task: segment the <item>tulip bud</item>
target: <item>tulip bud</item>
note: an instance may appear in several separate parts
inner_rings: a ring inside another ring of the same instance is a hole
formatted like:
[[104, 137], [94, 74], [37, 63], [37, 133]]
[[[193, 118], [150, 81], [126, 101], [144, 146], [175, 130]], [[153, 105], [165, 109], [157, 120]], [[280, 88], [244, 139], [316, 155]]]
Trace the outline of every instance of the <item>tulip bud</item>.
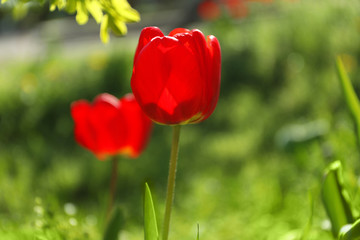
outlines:
[[80, 100], [76, 101], [71, 104], [71, 114], [75, 124], [74, 131], [75, 139], [80, 145], [94, 153], [101, 161], [109, 155], [121, 154], [129, 156], [133, 158], [137, 157], [142, 151], [146, 145], [150, 134], [152, 124], [150, 119], [143, 113], [132, 94], [125, 95], [123, 98], [119, 99], [107, 93], [104, 93], [97, 96], [92, 104], [85, 100]]
[[214, 110], [218, 100], [220, 87], [220, 79], [221, 59], [220, 46], [218, 40], [212, 35], [205, 37], [202, 32], [196, 29], [191, 31], [181, 28], [175, 29], [166, 37], [157, 27], [147, 27], [142, 30], [139, 40], [134, 59], [133, 73], [131, 80], [131, 86], [135, 97], [140, 106], [148, 117], [154, 121], [161, 124], [175, 125], [201, 122], [208, 118]]

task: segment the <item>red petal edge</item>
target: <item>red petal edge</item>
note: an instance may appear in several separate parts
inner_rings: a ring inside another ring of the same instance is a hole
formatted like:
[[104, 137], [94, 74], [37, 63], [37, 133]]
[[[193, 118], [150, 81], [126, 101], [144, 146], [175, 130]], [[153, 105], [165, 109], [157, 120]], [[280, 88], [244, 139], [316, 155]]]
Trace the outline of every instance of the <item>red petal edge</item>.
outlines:
[[204, 114], [204, 118], [200, 120], [203, 121], [209, 117], [213, 112], [217, 104], [217, 103], [219, 96], [220, 91], [221, 73], [221, 52], [220, 45], [216, 37], [212, 35], [208, 35], [210, 36], [207, 36], [207, 42], [209, 53], [209, 65], [211, 72], [210, 78], [209, 80], [210, 88], [212, 91], [212, 93], [209, 100], [209, 105], [205, 113]]
[[173, 36], [177, 34], [187, 33], [191, 33], [191, 31], [187, 29], [183, 28], [177, 28], [173, 30], [167, 35], [169, 36]]
[[145, 27], [141, 32], [139, 39], [138, 45], [135, 53], [134, 62], [134, 64], [136, 60], [138, 55], [140, 52], [153, 38], [158, 37], [163, 37], [164, 35], [161, 30], [157, 27]]

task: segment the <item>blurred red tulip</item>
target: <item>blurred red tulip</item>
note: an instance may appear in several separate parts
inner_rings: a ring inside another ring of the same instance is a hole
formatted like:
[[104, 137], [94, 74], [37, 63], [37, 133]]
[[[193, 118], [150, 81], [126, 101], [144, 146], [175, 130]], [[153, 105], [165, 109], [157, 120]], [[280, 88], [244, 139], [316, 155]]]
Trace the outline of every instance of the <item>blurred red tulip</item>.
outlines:
[[247, 16], [248, 14], [248, 8], [246, 5], [244, 0], [221, 0], [221, 2], [222, 2], [229, 13], [231, 17], [236, 18], [242, 18]]
[[258, 2], [269, 3], [273, 2], [273, 0], [248, 0], [246, 1], [254, 2]]
[[147, 27], [142, 30], [139, 40], [134, 59], [133, 75], [131, 81], [131, 86], [135, 97], [143, 111], [153, 120], [158, 123], [171, 125], [193, 123], [201, 122], [209, 117], [214, 110], [218, 100], [220, 87], [221, 54], [218, 40], [212, 35], [205, 37], [202, 32], [196, 29], [190, 31], [182, 28], [174, 29], [167, 37], [156, 27]]
[[214, 1], [212, 0], [205, 0], [198, 5], [197, 12], [200, 17], [205, 20], [212, 20], [216, 19], [220, 16], [221, 12], [219, 5]]
[[143, 113], [132, 94], [126, 95], [119, 100], [116, 97], [106, 93], [97, 96], [92, 104], [85, 100], [80, 100], [76, 101], [71, 104], [71, 114], [75, 124], [74, 132], [76, 141], [82, 146], [92, 152], [101, 160], [105, 159], [108, 155], [123, 154], [135, 158], [142, 152], [149, 138], [152, 124], [150, 119]]

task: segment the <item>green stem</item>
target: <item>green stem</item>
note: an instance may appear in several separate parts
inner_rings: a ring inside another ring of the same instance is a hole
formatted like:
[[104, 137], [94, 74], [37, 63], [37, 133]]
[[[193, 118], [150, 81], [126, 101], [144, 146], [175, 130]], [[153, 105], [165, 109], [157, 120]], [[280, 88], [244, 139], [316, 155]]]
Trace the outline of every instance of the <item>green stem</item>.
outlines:
[[118, 174], [118, 160], [117, 156], [113, 156], [112, 163], [112, 170], [110, 184], [110, 188], [109, 203], [107, 213], [107, 219], [109, 220], [113, 207], [116, 195], [117, 176]]
[[171, 211], [173, 203], [175, 190], [175, 185], [176, 171], [178, 155], [179, 144], [180, 130], [180, 125], [177, 125], [173, 126], [173, 133], [172, 144], [170, 160], [169, 167], [168, 181], [166, 199], [166, 203], [164, 221], [162, 235], [162, 240], [167, 240], [168, 238], [170, 223]]

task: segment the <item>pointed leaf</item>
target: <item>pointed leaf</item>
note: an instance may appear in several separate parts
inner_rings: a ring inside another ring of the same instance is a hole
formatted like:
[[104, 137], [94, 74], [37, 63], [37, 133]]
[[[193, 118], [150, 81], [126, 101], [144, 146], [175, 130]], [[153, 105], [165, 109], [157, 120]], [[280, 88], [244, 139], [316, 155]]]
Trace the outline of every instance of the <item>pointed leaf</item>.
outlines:
[[79, 25], [83, 25], [87, 23], [88, 21], [88, 11], [87, 11], [85, 3], [82, 1], [77, 1], [76, 9], [77, 11], [76, 20]]
[[118, 16], [114, 16], [116, 15], [112, 16], [117, 19], [120, 18], [119, 20], [126, 22], [136, 22], [140, 21], [140, 15], [135, 9], [131, 8], [130, 4], [125, 0], [111, 0], [112, 4]]
[[357, 131], [357, 136], [360, 141], [360, 105], [359, 100], [355, 92], [351, 82], [346, 72], [342, 61], [340, 57], [337, 57], [336, 62], [337, 70], [341, 85], [345, 98], [347, 105], [354, 120], [356, 125]]
[[132, 8], [127, 8], [123, 10], [122, 9], [121, 13], [120, 13], [123, 18], [126, 19], [126, 22], [139, 22], [140, 20], [140, 16], [139, 12]]
[[144, 220], [145, 240], [158, 240], [158, 235], [159, 237], [158, 231], [156, 217], [155, 211], [152, 198], [150, 189], [147, 183], [145, 183], [145, 187], [144, 208]]
[[107, 43], [109, 42], [109, 37], [110, 37], [108, 32], [109, 22], [109, 18], [107, 14], [105, 14], [102, 19], [101, 25], [100, 28], [100, 38], [102, 42], [106, 44]]
[[121, 36], [127, 34], [127, 28], [126, 24], [122, 21], [118, 19], [110, 18], [109, 21], [109, 25], [111, 28], [114, 34]]
[[323, 202], [327, 213], [332, 225], [332, 231], [334, 236], [337, 237], [340, 230], [344, 225], [350, 224], [354, 222], [354, 219], [350, 202], [350, 198], [348, 193], [344, 186], [342, 174], [342, 167], [340, 161], [335, 161], [330, 165], [326, 171], [323, 184], [321, 193]]
[[119, 207], [116, 207], [112, 213], [110, 220], [108, 224], [105, 232], [103, 238], [103, 240], [117, 240], [118, 238], [119, 231], [120, 231], [124, 224], [124, 218], [121, 211]]
[[97, 23], [100, 23], [102, 19], [103, 15], [101, 4], [96, 0], [86, 0], [86, 6], [88, 10], [91, 14]]

